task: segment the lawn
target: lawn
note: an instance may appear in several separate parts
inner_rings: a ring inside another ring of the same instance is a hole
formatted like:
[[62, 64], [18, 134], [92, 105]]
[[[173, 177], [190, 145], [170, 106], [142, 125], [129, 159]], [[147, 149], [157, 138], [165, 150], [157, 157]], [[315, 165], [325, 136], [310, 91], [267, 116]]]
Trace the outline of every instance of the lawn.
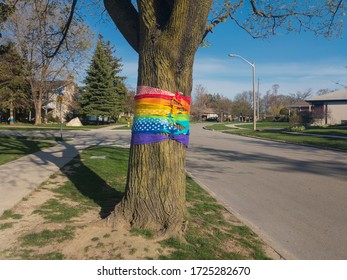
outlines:
[[57, 145], [56, 139], [52, 138], [29, 137], [25, 137], [7, 136], [0, 135], [0, 164], [3, 164], [19, 158], [28, 154], [34, 153], [43, 149]]
[[[1, 124], [0, 126], [0, 130], [19, 130], [30, 131], [51, 130], [60, 130], [60, 125], [58, 124], [44, 124], [40, 125], [24, 124], [17, 124], [13, 125]], [[87, 130], [98, 129], [109, 126], [110, 125], [87, 125], [79, 127], [72, 127], [63, 125], [62, 128], [64, 130]]]
[[347, 127], [345, 126], [332, 126], [330, 127], [310, 127], [302, 132], [304, 133], [315, 134], [333, 136], [342, 136], [347, 137]]
[[108, 216], [124, 195], [129, 149], [101, 146], [86, 149], [80, 157], [76, 158], [61, 171], [51, 176], [51, 178], [14, 208], [5, 212], [0, 218], [0, 259], [177, 259], [181, 260], [192, 259], [269, 259], [269, 249], [254, 232], [243, 224], [189, 177], [187, 177], [187, 188], [186, 192], [189, 222], [183, 238], [163, 238], [148, 230], [137, 228], [132, 229], [119, 225], [113, 227], [107, 226], [99, 218]]
[[345, 127], [319, 128], [314, 127], [306, 129], [298, 134], [289, 134], [285, 128], [288, 127], [288, 123], [263, 123], [259, 122], [257, 126], [259, 130], [255, 131], [252, 130], [252, 124], [246, 124], [241, 126], [245, 127], [249, 127], [251, 129], [239, 129], [230, 127], [223, 124], [217, 124], [206, 126], [206, 129], [223, 131], [228, 133], [246, 136], [256, 137], [273, 140], [281, 141], [298, 144], [303, 144], [326, 148], [332, 148], [336, 149], [347, 150], [347, 143], [346, 139], [341, 139], [324, 137], [312, 135], [309, 134], [317, 134], [335, 136], [347, 136]]
[[[289, 127], [289, 123], [287, 122], [257, 122], [256, 125], [257, 129], [284, 129]], [[239, 127], [253, 129], [253, 123], [236, 123], [235, 125]]]

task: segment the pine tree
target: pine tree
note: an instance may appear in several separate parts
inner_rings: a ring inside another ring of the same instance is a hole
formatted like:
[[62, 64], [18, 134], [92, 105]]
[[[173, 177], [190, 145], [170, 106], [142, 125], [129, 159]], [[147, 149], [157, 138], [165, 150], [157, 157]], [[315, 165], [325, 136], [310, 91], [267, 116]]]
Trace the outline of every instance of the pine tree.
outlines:
[[0, 46], [0, 108], [4, 109], [9, 110], [10, 120], [10, 124], [13, 124], [14, 111], [28, 108], [30, 105], [30, 90], [29, 85], [23, 78], [24, 74], [24, 70], [23, 65], [25, 64], [23, 60], [16, 51], [12, 42], [8, 44]]
[[99, 39], [91, 62], [87, 74], [85, 81], [84, 93], [82, 94], [80, 99], [81, 107], [80, 113], [85, 116], [95, 116], [104, 118], [107, 117], [117, 120], [119, 115], [124, 109], [125, 97], [127, 90], [124, 83], [124, 77], [118, 76], [122, 69], [121, 60], [113, 55], [114, 50], [109, 41], [105, 42], [103, 41], [103, 37], [99, 34]]

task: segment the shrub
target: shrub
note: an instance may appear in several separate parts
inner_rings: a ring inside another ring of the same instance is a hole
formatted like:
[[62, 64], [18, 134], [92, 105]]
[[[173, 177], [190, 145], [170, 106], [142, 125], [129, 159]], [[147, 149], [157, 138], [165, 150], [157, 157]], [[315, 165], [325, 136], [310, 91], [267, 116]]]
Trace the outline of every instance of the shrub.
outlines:
[[294, 126], [289, 128], [289, 131], [294, 132], [300, 132], [305, 130], [305, 126], [301, 125], [297, 126]]

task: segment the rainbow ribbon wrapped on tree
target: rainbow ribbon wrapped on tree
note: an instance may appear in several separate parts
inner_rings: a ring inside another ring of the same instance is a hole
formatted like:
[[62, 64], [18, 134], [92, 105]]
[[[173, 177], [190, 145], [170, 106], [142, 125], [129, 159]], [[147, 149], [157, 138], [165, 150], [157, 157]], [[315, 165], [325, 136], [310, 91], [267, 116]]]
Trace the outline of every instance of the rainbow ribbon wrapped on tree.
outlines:
[[167, 140], [169, 138], [182, 143], [188, 147], [190, 130], [190, 96], [183, 96], [179, 93], [173, 93], [159, 89], [145, 86], [139, 86], [135, 98], [135, 114], [132, 132], [132, 144], [147, 144], [159, 142]]

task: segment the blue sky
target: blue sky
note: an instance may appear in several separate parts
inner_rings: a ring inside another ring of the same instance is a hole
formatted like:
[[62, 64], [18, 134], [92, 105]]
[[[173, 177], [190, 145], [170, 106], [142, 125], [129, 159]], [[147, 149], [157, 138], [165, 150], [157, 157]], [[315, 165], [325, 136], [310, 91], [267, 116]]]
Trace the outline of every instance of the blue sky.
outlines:
[[[275, 84], [279, 85], [279, 93], [286, 94], [312, 89], [314, 93], [321, 89], [328, 89], [333, 90], [343, 88], [337, 82], [347, 86], [347, 30], [344, 30], [340, 38], [331, 38], [317, 37], [309, 33], [295, 33], [287, 35], [279, 35], [273, 36], [266, 40], [253, 38], [230, 21], [218, 25], [208, 37], [210, 44], [209, 48], [199, 48], [195, 58], [193, 80], [194, 87], [199, 83], [211, 93], [219, 93], [232, 99], [236, 94], [252, 89], [251, 66], [240, 59], [227, 57], [229, 53], [235, 53], [254, 63], [256, 67], [256, 79], [260, 81], [259, 93], [263, 94]], [[123, 75], [127, 77], [126, 83], [136, 89], [137, 73], [137, 55], [127, 43], [116, 28], [113, 22], [94, 22], [90, 21], [91, 26], [95, 33], [100, 33], [116, 47], [116, 56], [122, 58], [123, 68]]]

